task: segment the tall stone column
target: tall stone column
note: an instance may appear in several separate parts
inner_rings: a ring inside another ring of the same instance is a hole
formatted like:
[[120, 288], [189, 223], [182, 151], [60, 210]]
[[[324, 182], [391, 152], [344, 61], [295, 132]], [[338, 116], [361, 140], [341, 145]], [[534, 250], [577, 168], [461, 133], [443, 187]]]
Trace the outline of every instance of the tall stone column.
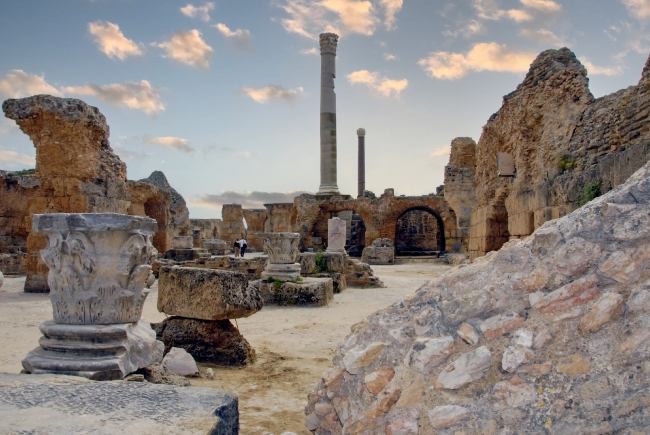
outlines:
[[358, 141], [358, 197], [362, 197], [365, 190], [365, 137], [366, 131], [362, 128], [357, 129]]
[[338, 35], [331, 33], [324, 33], [319, 36], [321, 51], [321, 77], [320, 134], [321, 165], [320, 170], [321, 177], [319, 190], [317, 194], [321, 195], [340, 194], [337, 183], [337, 146], [336, 123], [336, 96], [334, 91], [335, 65], [335, 59], [338, 40]]

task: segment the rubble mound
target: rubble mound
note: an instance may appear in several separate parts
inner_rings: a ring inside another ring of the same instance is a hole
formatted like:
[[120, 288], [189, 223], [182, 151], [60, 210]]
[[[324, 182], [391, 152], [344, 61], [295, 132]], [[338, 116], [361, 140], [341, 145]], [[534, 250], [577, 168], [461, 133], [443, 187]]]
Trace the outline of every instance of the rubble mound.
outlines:
[[650, 429], [650, 339], [650, 163], [645, 164], [623, 184], [563, 218], [545, 223], [526, 239], [509, 241], [501, 250], [477, 259], [473, 264], [459, 266], [419, 289], [414, 295], [372, 315], [354, 327], [334, 357], [334, 368], [326, 373], [308, 400], [306, 426], [318, 435], [351, 434], [517, 434], [648, 433]]

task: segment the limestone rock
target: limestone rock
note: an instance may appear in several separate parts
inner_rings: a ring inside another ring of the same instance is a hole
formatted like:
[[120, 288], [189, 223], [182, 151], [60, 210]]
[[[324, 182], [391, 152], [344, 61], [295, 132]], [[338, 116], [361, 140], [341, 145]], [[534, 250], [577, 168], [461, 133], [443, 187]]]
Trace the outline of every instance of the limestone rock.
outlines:
[[394, 368], [382, 368], [384, 369], [379, 369], [365, 376], [364, 381], [367, 389], [373, 394], [377, 394], [384, 389], [389, 382], [393, 379], [395, 372]]
[[486, 375], [491, 365], [491, 353], [487, 347], [481, 346], [475, 350], [462, 355], [455, 361], [444, 369], [439, 375], [435, 384], [436, 388], [453, 389], [457, 389]]
[[469, 324], [463, 321], [456, 333], [465, 341], [470, 344], [474, 345], [478, 343], [480, 338], [477, 331]]
[[149, 177], [139, 180], [141, 182], [149, 183], [170, 193], [172, 200], [170, 210], [172, 218], [172, 223], [175, 229], [175, 231], [179, 236], [183, 233], [187, 234], [190, 225], [189, 212], [184, 199], [169, 183], [163, 172], [159, 171], [153, 171]]
[[199, 370], [194, 359], [185, 349], [174, 347], [172, 347], [163, 359], [162, 363], [164, 367], [173, 373], [180, 376], [198, 376]]
[[160, 363], [152, 364], [146, 367], [141, 368], [134, 372], [136, 375], [143, 376], [146, 381], [151, 383], [158, 384], [174, 385], [183, 387], [184, 386], [191, 386], [190, 381], [184, 376], [177, 375], [166, 368]]
[[436, 338], [424, 337], [416, 339], [411, 350], [407, 354], [404, 360], [404, 365], [426, 374], [430, 374], [434, 369], [444, 362], [454, 352], [454, 338], [451, 336]]
[[263, 306], [263, 300], [257, 288], [248, 285], [248, 280], [240, 273], [196, 268], [162, 267], [159, 274], [158, 297], [157, 309], [167, 314], [189, 318], [207, 320], [220, 320], [247, 317], [260, 310]]
[[[354, 326], [350, 334], [338, 347], [332, 363], [339, 371], [329, 389], [324, 378], [310, 395], [305, 411], [315, 435], [346, 432], [351, 434], [408, 433], [414, 422], [419, 422], [418, 435], [434, 435], [438, 433], [507, 434], [530, 433], [647, 433], [644, 405], [633, 405], [634, 400], [644, 404], [646, 390], [650, 387], [650, 320], [647, 307], [650, 273], [642, 257], [628, 259], [636, 265], [613, 274], [600, 267], [616, 252], [637, 252], [650, 244], [650, 227], [642, 224], [650, 214], [650, 162], [623, 184], [564, 217], [548, 222], [527, 238], [510, 241], [506, 246], [474, 263], [459, 266], [421, 287], [416, 293], [373, 314]], [[425, 375], [414, 366], [426, 367], [429, 342], [457, 336], [463, 322], [480, 326], [487, 341], [484, 347], [456, 338], [448, 360]], [[454, 405], [469, 409], [471, 416], [445, 429], [435, 429], [425, 414], [435, 407]], [[395, 373], [377, 396], [366, 387], [366, 379], [380, 378], [375, 372], [392, 368]], [[314, 403], [332, 404], [334, 411], [321, 418], [314, 411]], [[377, 345], [382, 350], [362, 364], [356, 362]], [[568, 262], [567, 254], [582, 257]], [[391, 403], [400, 390], [398, 402]]]
[[345, 278], [348, 286], [357, 288], [374, 287], [385, 287], [384, 283], [378, 277], [374, 276], [374, 273], [371, 267], [367, 264], [354, 259], [347, 259], [347, 266], [345, 270]]
[[251, 363], [255, 360], [255, 351], [232, 323], [228, 320], [207, 321], [177, 317], [170, 317], [160, 323], [151, 325], [156, 332], [157, 339], [164, 343], [166, 353], [174, 346], [186, 350], [196, 361], [226, 366], [239, 366]]
[[364, 348], [360, 348], [347, 352], [342, 361], [343, 366], [348, 373], [354, 374], [358, 374], [362, 372], [364, 367], [368, 366], [376, 360], [381, 352], [386, 347], [386, 343], [374, 342]]
[[428, 412], [429, 419], [434, 428], [439, 429], [447, 428], [454, 425], [456, 423], [469, 417], [470, 413], [469, 409], [456, 405], [448, 405], [444, 406], [439, 406], [435, 407]]

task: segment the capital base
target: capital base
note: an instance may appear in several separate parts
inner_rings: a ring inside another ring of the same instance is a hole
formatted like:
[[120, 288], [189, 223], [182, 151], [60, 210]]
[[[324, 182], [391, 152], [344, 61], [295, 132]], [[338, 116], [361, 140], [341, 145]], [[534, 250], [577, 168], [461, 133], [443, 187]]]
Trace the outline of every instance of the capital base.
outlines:
[[52, 321], [43, 322], [39, 327], [43, 335], [39, 341], [40, 346], [30, 352], [22, 362], [24, 369], [31, 374], [42, 374], [47, 373], [80, 376], [93, 380], [118, 380], [139, 369], [161, 361], [163, 356], [164, 344], [156, 339], [155, 333], [146, 321], [141, 320], [135, 323], [107, 325], [80, 325], [58, 324]]
[[284, 282], [298, 279], [300, 276], [301, 268], [299, 263], [287, 264], [272, 264], [270, 262], [261, 274], [262, 281], [271, 278]]

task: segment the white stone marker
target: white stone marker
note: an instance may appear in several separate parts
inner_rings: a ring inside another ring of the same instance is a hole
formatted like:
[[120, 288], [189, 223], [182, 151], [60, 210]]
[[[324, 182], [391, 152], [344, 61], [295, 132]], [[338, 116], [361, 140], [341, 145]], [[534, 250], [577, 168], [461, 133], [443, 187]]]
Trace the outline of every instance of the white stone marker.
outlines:
[[141, 320], [142, 308], [149, 291], [145, 286], [151, 270], [151, 261], [158, 254], [151, 241], [158, 224], [154, 219], [110, 213], [94, 213], [74, 214], [58, 213], [33, 216], [33, 232], [47, 236], [48, 246], [41, 251], [41, 256], [49, 268], [48, 279], [54, 321], [43, 322], [39, 327], [44, 336], [39, 340], [40, 346], [29, 353], [21, 363], [28, 373], [54, 373], [81, 376], [95, 380], [108, 380], [121, 379], [135, 370], [161, 361], [164, 347], [146, 321]]
[[346, 221], [336, 217], [328, 220], [328, 246], [325, 252], [340, 252], [345, 254], [346, 230]]

